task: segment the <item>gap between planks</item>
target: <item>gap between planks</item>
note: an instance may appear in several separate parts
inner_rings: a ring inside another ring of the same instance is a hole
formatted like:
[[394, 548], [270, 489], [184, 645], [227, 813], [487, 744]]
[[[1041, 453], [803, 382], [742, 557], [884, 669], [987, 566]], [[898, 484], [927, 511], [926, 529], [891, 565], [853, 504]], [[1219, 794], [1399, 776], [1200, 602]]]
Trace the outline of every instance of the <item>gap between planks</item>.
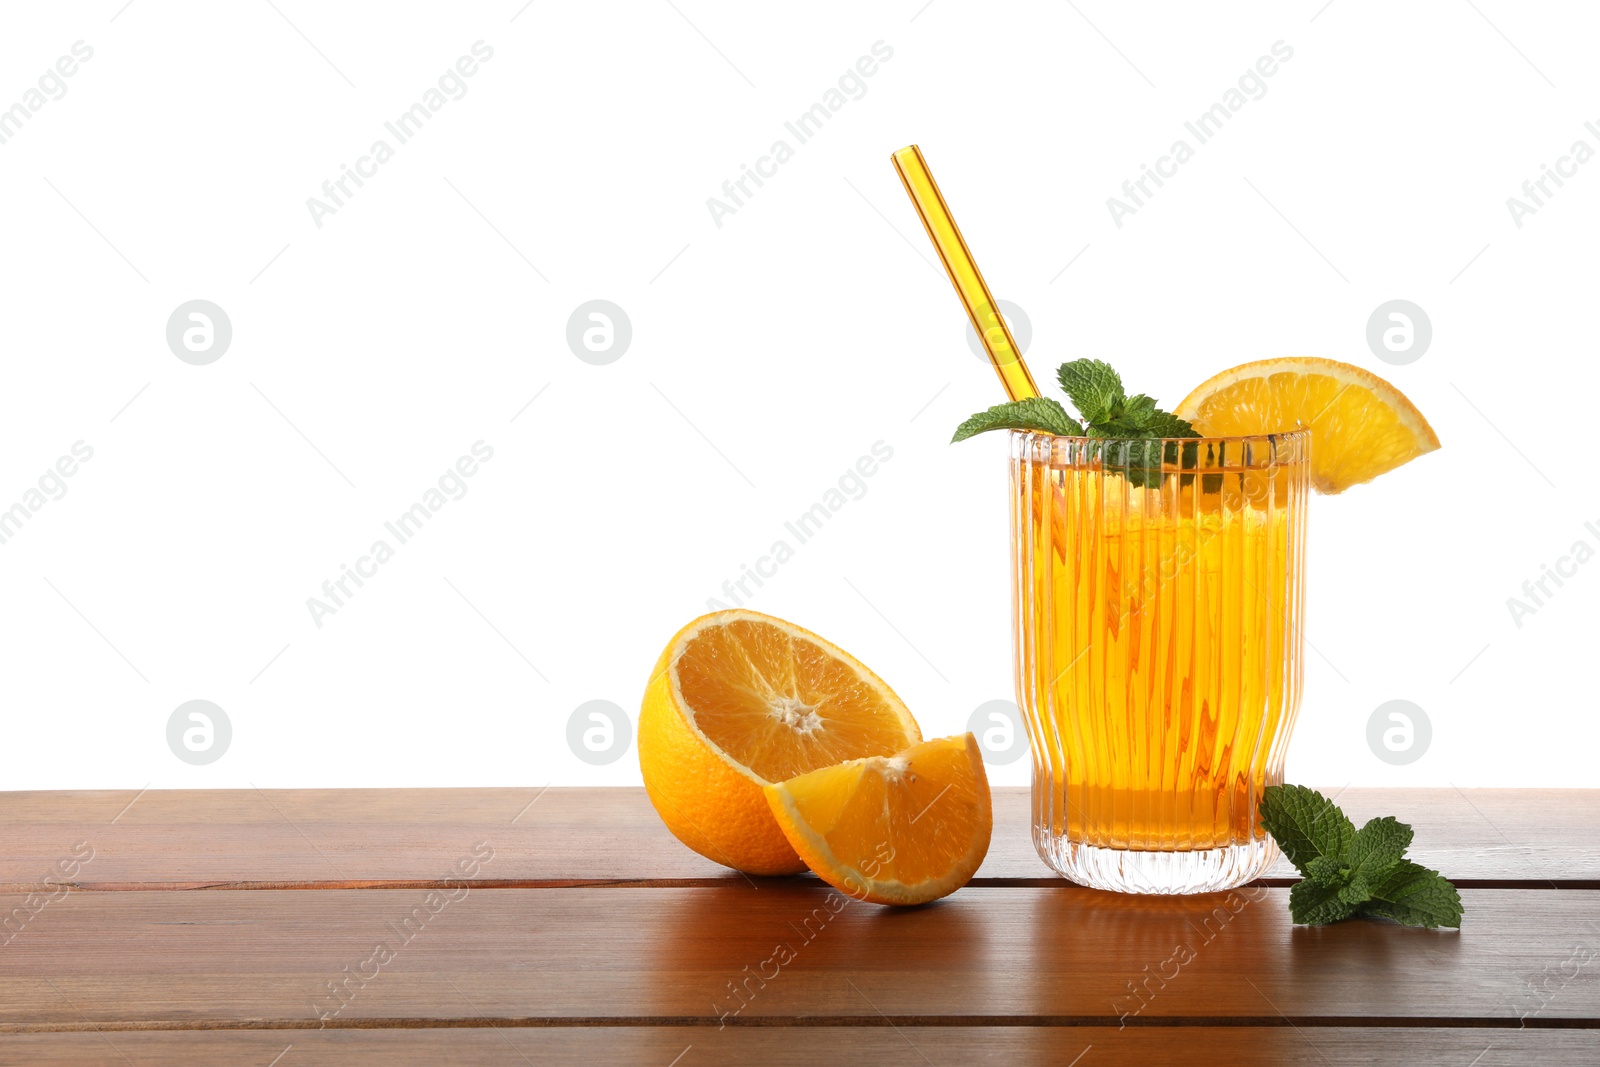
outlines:
[[[1173, 1016], [1120, 1018], [1114, 1015], [985, 1015], [941, 1016], [876, 1014], [872, 1015], [752, 1016], [728, 1017], [726, 1028], [986, 1028], [1086, 1028], [1121, 1027], [1147, 1029], [1218, 1027], [1249, 1029], [1308, 1028], [1525, 1030], [1600, 1030], [1600, 1017], [1531, 1017], [1512, 1027], [1505, 1018], [1401, 1016]], [[723, 1029], [724, 1024], [706, 1016], [494, 1017], [480, 1015], [468, 1018], [372, 1017], [335, 1020], [325, 1024], [313, 1019], [198, 1020], [191, 1023], [155, 1020], [106, 1023], [0, 1023], [0, 1033], [163, 1032], [172, 1031], [466, 1029], [531, 1028], [556, 1029], [666, 1027], [687, 1031]]]

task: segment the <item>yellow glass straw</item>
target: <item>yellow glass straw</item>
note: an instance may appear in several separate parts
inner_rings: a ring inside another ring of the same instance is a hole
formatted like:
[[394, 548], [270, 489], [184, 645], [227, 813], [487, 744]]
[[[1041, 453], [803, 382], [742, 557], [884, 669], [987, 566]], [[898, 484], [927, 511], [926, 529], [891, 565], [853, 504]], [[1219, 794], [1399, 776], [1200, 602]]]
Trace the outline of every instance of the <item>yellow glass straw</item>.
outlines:
[[1038, 389], [994, 300], [958, 228], [918, 147], [911, 145], [894, 152], [892, 160], [909, 196], [974, 327], [1011, 401], [1039, 396]]

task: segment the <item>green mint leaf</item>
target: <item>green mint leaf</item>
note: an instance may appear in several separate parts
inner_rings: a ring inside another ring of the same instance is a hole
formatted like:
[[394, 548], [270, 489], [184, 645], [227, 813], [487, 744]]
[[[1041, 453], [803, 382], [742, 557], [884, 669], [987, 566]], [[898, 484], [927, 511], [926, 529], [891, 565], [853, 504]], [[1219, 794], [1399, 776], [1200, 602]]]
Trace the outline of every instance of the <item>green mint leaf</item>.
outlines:
[[1303, 873], [1307, 880], [1321, 886], [1337, 889], [1343, 885], [1349, 876], [1349, 871], [1338, 858], [1330, 856], [1318, 856], [1308, 862]]
[[1121, 418], [1112, 419], [1088, 423], [1086, 427], [1086, 435], [1092, 438], [1138, 440], [1146, 437], [1141, 428]]
[[1360, 906], [1360, 914], [1386, 917], [1407, 926], [1459, 928], [1464, 911], [1459, 894], [1453, 885], [1437, 872], [1408, 860], [1401, 860], [1393, 866], [1383, 878], [1371, 886], [1371, 898]]
[[1305, 878], [1290, 889], [1290, 909], [1293, 922], [1307, 924], [1334, 923], [1355, 915], [1386, 918], [1407, 926], [1460, 928], [1463, 910], [1458, 891], [1444, 876], [1403, 857], [1413, 838], [1413, 828], [1391, 817], [1373, 818], [1358, 831], [1335, 803], [1311, 789], [1285, 784], [1266, 788], [1260, 807], [1261, 822]]
[[1367, 880], [1376, 882], [1403, 858], [1413, 839], [1413, 829], [1391, 817], [1370, 819], [1357, 833], [1348, 857], [1350, 867]]
[[1051, 398], [1036, 397], [999, 404], [973, 415], [960, 425], [951, 442], [961, 441], [987, 431], [1001, 429], [1033, 430], [1064, 436], [1081, 436], [1084, 430], [1079, 423], [1070, 417], [1059, 402]]
[[1125, 400], [1122, 411], [1124, 419], [1134, 425], [1143, 426], [1148, 418], [1159, 410], [1154, 399], [1144, 394], [1137, 394]]
[[1290, 889], [1290, 909], [1293, 922], [1300, 924], [1324, 924], [1338, 922], [1357, 913], [1357, 905], [1341, 900], [1339, 888], [1319, 885], [1310, 881], [1300, 881]]
[[1338, 900], [1353, 905], [1359, 905], [1371, 899], [1372, 893], [1371, 886], [1360, 871], [1353, 871], [1347, 877], [1343, 886], [1338, 889]]
[[[964, 421], [951, 440], [958, 441], [995, 429], [1035, 430], [1063, 436], [1082, 436], [1128, 442], [1127, 447], [1109, 448], [1103, 453], [1106, 469], [1121, 472], [1131, 488], [1160, 488], [1166, 464], [1194, 466], [1199, 456], [1195, 446], [1160, 446], [1162, 438], [1194, 438], [1199, 436], [1188, 422], [1160, 409], [1154, 398], [1142, 393], [1127, 397], [1120, 375], [1106, 362], [1084, 358], [1061, 364], [1057, 379], [1077, 409], [1083, 424], [1073, 419], [1059, 402], [1048, 398], [1034, 398], [997, 405]], [[1220, 475], [1206, 475], [1208, 488], [1213, 478], [1220, 488]]]
[[1190, 438], [1199, 436], [1186, 421], [1159, 410], [1144, 412], [1132, 412], [1125, 410], [1118, 416], [1088, 422], [1089, 436], [1108, 438], [1144, 439], [1173, 438]]
[[1125, 393], [1120, 376], [1110, 365], [1098, 360], [1084, 358], [1064, 363], [1058, 369], [1058, 382], [1085, 422], [1093, 424], [1112, 419], [1121, 414]]
[[1266, 788], [1259, 809], [1262, 823], [1277, 841], [1285, 856], [1304, 875], [1310, 862], [1318, 857], [1328, 857], [1345, 862], [1356, 835], [1355, 826], [1333, 802], [1314, 790], [1296, 785], [1281, 785]]
[[1200, 436], [1188, 421], [1164, 411], [1157, 409], [1143, 423], [1142, 428], [1148, 436], [1162, 438], [1196, 438]]
[[[1085, 434], [1093, 438], [1128, 441], [1135, 445], [1143, 443], [1146, 448], [1131, 447], [1106, 454], [1108, 469], [1121, 469], [1131, 487], [1160, 488], [1163, 473], [1163, 459], [1176, 464], [1180, 457], [1177, 450], [1152, 447], [1161, 438], [1193, 438], [1199, 436], [1188, 422], [1160, 409], [1153, 398], [1145, 394], [1126, 395], [1119, 374], [1102, 360], [1081, 359], [1060, 365], [1058, 379], [1086, 425]], [[1193, 460], [1194, 453], [1184, 453], [1184, 459]]]

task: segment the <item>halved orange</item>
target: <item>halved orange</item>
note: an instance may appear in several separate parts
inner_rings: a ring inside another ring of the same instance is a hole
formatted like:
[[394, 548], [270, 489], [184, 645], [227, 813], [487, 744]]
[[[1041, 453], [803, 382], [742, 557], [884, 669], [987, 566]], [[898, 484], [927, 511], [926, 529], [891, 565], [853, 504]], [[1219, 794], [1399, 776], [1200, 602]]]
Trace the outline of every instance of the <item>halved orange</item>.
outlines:
[[870, 757], [820, 769], [766, 787], [766, 797], [780, 826], [797, 853], [819, 877], [850, 897], [880, 904], [917, 905], [941, 898], [966, 884], [980, 866], [989, 846], [992, 827], [991, 796], [978, 744], [971, 733], [920, 743], [892, 757]]
[[727, 610], [696, 618], [672, 638], [659, 659], [644, 697], [639, 720], [638, 749], [644, 783], [655, 808], [671, 832], [692, 849], [717, 862], [753, 874], [794, 874], [806, 867], [781, 831], [762, 793], [765, 785], [859, 757], [894, 754], [922, 740], [919, 729], [906, 706], [883, 681], [848, 653], [806, 629], [777, 618], [745, 610]]
[[1419, 410], [1394, 385], [1358, 366], [1316, 357], [1288, 357], [1247, 363], [1214, 375], [1191, 392], [1175, 409], [1175, 414], [1190, 421], [1201, 435], [1223, 437], [1276, 433], [1311, 428], [1311, 480], [1317, 492], [1333, 494], [1366, 482], [1440, 446], [1439, 439]]

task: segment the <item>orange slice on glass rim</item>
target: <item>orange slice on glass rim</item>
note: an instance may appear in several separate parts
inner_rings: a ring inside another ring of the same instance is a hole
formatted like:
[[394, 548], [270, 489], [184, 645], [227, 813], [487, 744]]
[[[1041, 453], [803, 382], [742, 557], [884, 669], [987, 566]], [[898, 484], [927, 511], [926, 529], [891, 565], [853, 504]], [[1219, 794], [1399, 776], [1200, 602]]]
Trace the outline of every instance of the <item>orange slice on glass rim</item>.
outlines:
[[1206, 437], [1224, 437], [1269, 434], [1305, 428], [1311, 429], [1311, 480], [1316, 491], [1330, 495], [1368, 481], [1441, 446], [1438, 438], [1420, 411], [1392, 384], [1360, 367], [1318, 357], [1288, 357], [1247, 363], [1219, 373], [1195, 388], [1174, 410]]

